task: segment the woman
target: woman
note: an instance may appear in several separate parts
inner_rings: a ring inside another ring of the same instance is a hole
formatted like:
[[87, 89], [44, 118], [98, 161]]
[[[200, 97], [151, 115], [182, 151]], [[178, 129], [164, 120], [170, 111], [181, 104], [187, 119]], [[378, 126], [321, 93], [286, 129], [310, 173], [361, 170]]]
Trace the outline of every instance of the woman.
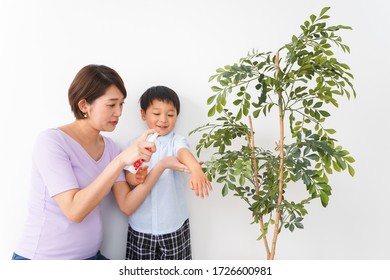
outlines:
[[[121, 152], [118, 146], [109, 138], [101, 135], [101, 131], [111, 132], [115, 129], [122, 112], [122, 107], [127, 94], [123, 81], [116, 71], [104, 65], [87, 65], [78, 72], [69, 89], [68, 94], [70, 105], [76, 119], [72, 123], [56, 128], [52, 128], [42, 132], [39, 136], [33, 151], [33, 158], [30, 201], [28, 215], [20, 241], [17, 245], [12, 259], [107, 259], [99, 251], [102, 240], [102, 219], [99, 205], [103, 198], [109, 193], [113, 186], [117, 189], [129, 189], [122, 169], [140, 158], [148, 162], [155, 149], [155, 145], [145, 141], [147, 135], [155, 131], [149, 129], [133, 144]], [[167, 168], [182, 170], [186, 167], [173, 158], [161, 160], [158, 167], [153, 169], [142, 184], [132, 191], [126, 191], [127, 195], [118, 201], [119, 208], [128, 210], [129, 215], [141, 204], [160, 175]]]

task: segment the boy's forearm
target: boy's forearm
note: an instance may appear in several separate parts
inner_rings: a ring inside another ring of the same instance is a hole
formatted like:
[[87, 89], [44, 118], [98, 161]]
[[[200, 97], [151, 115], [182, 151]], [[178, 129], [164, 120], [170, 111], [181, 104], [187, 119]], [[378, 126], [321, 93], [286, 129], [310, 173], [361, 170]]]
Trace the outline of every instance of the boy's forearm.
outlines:
[[132, 214], [142, 203], [164, 171], [166, 169], [162, 166], [158, 164], [151, 170], [144, 183], [140, 184], [132, 190], [118, 186], [114, 186], [114, 195], [116, 199], [120, 209], [124, 214], [128, 216]]
[[178, 160], [182, 163], [187, 166], [190, 171], [192, 172], [196, 170], [201, 170], [201, 167], [198, 161], [188, 149], [184, 148], [183, 148], [178, 151], [177, 156]]

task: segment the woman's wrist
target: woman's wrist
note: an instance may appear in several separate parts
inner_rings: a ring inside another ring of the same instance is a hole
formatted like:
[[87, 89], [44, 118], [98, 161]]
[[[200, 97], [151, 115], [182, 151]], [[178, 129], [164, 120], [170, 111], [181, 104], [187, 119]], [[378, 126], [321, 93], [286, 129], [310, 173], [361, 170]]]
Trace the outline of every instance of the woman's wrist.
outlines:
[[125, 163], [121, 155], [119, 155], [113, 159], [112, 163], [116, 165], [121, 169], [122, 169], [126, 166], [128, 165], [126, 164]]

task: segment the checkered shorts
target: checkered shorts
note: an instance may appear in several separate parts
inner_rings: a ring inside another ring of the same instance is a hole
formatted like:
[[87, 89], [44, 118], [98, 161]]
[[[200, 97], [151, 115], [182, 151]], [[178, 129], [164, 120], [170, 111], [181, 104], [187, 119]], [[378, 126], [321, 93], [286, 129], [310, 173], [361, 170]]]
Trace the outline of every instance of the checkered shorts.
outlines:
[[192, 260], [191, 249], [190, 232], [189, 219], [187, 219], [183, 225], [176, 231], [172, 233], [157, 235], [147, 234], [135, 231], [129, 224], [128, 231], [127, 240], [126, 259], [129, 260]]

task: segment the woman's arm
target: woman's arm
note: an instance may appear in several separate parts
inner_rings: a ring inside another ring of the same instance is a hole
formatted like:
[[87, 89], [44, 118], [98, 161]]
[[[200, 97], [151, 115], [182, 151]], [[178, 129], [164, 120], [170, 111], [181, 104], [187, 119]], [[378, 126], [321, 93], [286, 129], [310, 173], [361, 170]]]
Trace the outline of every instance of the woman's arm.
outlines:
[[135, 189], [131, 190], [129, 186], [126, 182], [119, 182], [114, 184], [113, 191], [114, 196], [117, 202], [119, 208], [122, 212], [128, 216], [132, 214], [141, 204], [149, 193], [165, 169], [171, 169], [188, 173], [189, 171], [187, 167], [178, 161], [176, 157], [166, 157], [159, 161], [155, 166], [150, 172], [143, 183], [138, 185]]
[[114, 160], [109, 163], [103, 171], [93, 182], [83, 189], [73, 189], [55, 195], [54, 198], [65, 215], [70, 220], [77, 223], [81, 222], [103, 199], [111, 189], [124, 167], [131, 164], [135, 161], [141, 158], [146, 161], [149, 161], [152, 154], [155, 150], [155, 143], [145, 142], [146, 136], [152, 132], [147, 130], [135, 143], [131, 145], [118, 155]]

